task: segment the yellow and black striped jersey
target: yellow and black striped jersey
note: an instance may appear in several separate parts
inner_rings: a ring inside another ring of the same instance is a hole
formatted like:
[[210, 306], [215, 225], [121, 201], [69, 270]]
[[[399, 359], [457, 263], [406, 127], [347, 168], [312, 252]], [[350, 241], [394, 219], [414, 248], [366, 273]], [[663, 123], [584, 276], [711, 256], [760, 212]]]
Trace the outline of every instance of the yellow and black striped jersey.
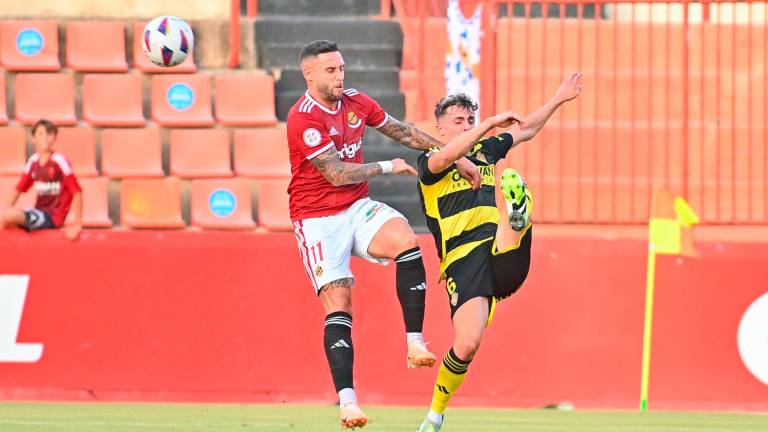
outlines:
[[472, 190], [471, 184], [460, 176], [454, 163], [440, 173], [432, 173], [428, 167], [428, 158], [438, 150], [434, 149], [423, 153], [418, 158], [419, 184], [419, 193], [423, 211], [426, 215], [427, 225], [435, 240], [438, 253], [441, 259], [441, 275], [451, 263], [464, 257], [476, 247], [493, 240], [500, 217], [495, 202], [495, 178], [494, 171], [496, 162], [505, 156], [513, 144], [513, 138], [508, 132], [479, 141], [466, 157], [478, 166], [482, 179], [482, 186], [477, 190]]

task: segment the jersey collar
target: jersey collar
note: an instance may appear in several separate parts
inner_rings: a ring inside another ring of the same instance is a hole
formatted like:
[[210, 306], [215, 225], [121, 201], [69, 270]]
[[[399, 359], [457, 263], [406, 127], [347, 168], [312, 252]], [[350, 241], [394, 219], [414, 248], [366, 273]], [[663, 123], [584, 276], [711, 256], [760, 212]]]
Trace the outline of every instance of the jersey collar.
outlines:
[[305, 97], [312, 101], [319, 108], [327, 113], [332, 114], [337, 114], [339, 111], [341, 107], [341, 100], [337, 101], [336, 108], [336, 110], [330, 110], [312, 98], [312, 97], [307, 90], [305, 93]]

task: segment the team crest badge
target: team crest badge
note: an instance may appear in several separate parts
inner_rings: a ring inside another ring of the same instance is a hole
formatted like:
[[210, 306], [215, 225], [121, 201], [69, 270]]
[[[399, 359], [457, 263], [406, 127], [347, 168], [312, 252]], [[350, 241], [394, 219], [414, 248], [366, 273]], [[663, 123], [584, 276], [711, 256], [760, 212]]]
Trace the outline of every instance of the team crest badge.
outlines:
[[319, 265], [317, 265], [314, 270], [314, 274], [315, 273], [317, 277], [321, 277], [323, 273], [323, 268]]
[[347, 115], [348, 122], [350, 127], [352, 128], [356, 128], [360, 126], [361, 122], [361, 121], [354, 112], [349, 112]]
[[450, 302], [452, 306], [456, 306], [458, 302], [458, 294], [459, 293], [455, 292], [451, 294]]

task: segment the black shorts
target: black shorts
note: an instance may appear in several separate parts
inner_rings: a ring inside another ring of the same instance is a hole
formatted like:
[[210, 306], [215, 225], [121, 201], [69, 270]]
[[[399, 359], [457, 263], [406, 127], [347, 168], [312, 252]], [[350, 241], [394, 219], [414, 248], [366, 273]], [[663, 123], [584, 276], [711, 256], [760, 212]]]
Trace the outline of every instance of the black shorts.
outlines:
[[532, 239], [532, 225], [522, 236], [519, 247], [502, 253], [494, 252], [494, 241], [488, 241], [475, 248], [466, 256], [451, 264], [446, 270], [446, 289], [451, 310], [451, 318], [455, 314], [456, 310], [467, 301], [476, 297], [496, 297], [500, 299], [511, 296], [520, 288], [527, 277], [530, 266], [530, 255]]
[[47, 212], [37, 209], [26, 209], [28, 210], [23, 210], [25, 218], [24, 228], [29, 232], [46, 229], [54, 229], [56, 228], [50, 216]]

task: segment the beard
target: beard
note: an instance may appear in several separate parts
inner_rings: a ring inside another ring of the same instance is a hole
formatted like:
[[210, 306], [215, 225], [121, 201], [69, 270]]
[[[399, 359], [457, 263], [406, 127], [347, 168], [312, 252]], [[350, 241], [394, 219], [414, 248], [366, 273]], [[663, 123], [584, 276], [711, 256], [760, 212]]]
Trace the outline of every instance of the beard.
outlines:
[[326, 100], [334, 102], [341, 100], [341, 95], [336, 96], [333, 92], [333, 88], [327, 85], [320, 85], [319, 87], [318, 85], [318, 90]]

